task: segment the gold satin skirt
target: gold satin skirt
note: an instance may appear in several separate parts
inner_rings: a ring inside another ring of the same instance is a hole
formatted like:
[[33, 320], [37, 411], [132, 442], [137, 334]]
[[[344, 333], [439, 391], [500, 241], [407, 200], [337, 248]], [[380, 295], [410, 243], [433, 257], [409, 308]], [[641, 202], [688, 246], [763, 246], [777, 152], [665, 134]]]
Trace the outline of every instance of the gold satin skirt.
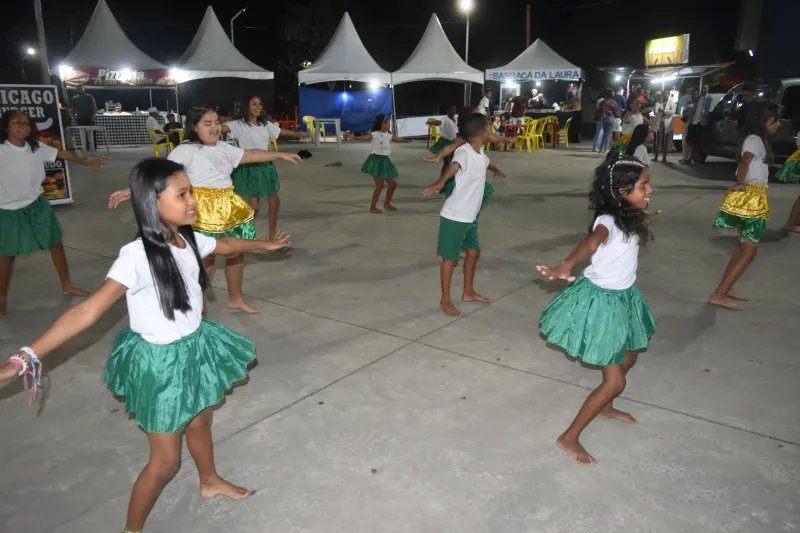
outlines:
[[212, 188], [196, 187], [191, 191], [197, 202], [196, 209], [197, 220], [193, 227], [194, 229], [208, 233], [214, 234], [227, 232], [254, 219], [254, 211], [243, 198], [234, 192], [234, 187], [223, 188]]
[[739, 191], [728, 191], [720, 206], [720, 211], [728, 214], [747, 219], [758, 218], [769, 219], [771, 214], [766, 192], [768, 186], [766, 185], [747, 183], [745, 190]]

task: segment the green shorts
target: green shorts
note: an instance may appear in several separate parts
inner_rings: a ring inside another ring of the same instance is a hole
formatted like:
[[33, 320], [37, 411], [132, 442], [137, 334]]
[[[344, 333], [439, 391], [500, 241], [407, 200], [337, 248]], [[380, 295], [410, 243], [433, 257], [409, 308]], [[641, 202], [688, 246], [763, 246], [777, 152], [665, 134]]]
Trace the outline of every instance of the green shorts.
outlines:
[[461, 250], [480, 250], [478, 235], [478, 228], [477, 223], [467, 223], [454, 221], [440, 216], [440, 225], [438, 239], [437, 252], [445, 260], [458, 262], [460, 258], [460, 254]]

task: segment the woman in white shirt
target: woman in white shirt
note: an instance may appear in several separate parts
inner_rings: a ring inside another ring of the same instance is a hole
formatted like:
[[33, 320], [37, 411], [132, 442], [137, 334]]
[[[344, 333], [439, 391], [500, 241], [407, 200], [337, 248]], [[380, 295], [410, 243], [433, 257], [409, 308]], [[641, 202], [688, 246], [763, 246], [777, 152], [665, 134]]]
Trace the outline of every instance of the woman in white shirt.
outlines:
[[[268, 238], [272, 239], [276, 232], [280, 200], [278, 193], [280, 189], [280, 180], [273, 161], [257, 163], [241, 164], [231, 173], [235, 192], [247, 200], [254, 213], [255, 219], [258, 215], [261, 198], [267, 199], [269, 224]], [[240, 109], [246, 110], [241, 119], [225, 122], [222, 126], [222, 133], [232, 133], [238, 141], [239, 147], [243, 149], [252, 149], [269, 150], [270, 139], [277, 139], [281, 137], [308, 138], [310, 133], [293, 131], [280, 128], [277, 124], [266, 120], [262, 100], [257, 96], [243, 98]]]
[[765, 231], [767, 221], [770, 217], [770, 209], [766, 193], [768, 185], [769, 165], [772, 159], [769, 138], [780, 126], [781, 107], [770, 101], [751, 102], [745, 125], [745, 137], [741, 152], [742, 156], [737, 170], [736, 183], [730, 187], [720, 206], [714, 226], [724, 234], [733, 234], [739, 238], [739, 245], [728, 265], [719, 285], [710, 298], [710, 303], [735, 310], [744, 310], [741, 305], [733, 303], [730, 299], [748, 300], [734, 290], [733, 286], [757, 255], [757, 246]]
[[[194, 108], [190, 110], [188, 121], [190, 129], [186, 141], [182, 143], [169, 155], [168, 159], [183, 164], [191, 182], [196, 200], [196, 221], [192, 227], [197, 231], [211, 237], [218, 238], [228, 236], [244, 239], [257, 240], [256, 230], [253, 223], [254, 211], [234, 190], [231, 174], [239, 164], [267, 162], [281, 159], [296, 163], [301, 161], [298, 155], [255, 149], [244, 150], [219, 141], [222, 129], [216, 112], [205, 108]], [[226, 258], [226, 277], [228, 288], [228, 307], [254, 314], [259, 312], [244, 302], [242, 294], [242, 286], [244, 263], [242, 254]], [[113, 208], [130, 198], [130, 188], [112, 193], [108, 205]], [[205, 261], [209, 276], [213, 277], [214, 255], [210, 255]]]
[[44, 165], [56, 163], [57, 158], [92, 168], [101, 168], [98, 161], [86, 162], [72, 152], [60, 150], [39, 141], [38, 132], [32, 126], [30, 116], [23, 111], [12, 110], [4, 112], [0, 120], [0, 318], [5, 317], [7, 296], [15, 256], [23, 256], [39, 250], [49, 250], [60, 280], [63, 294], [85, 296], [89, 293], [72, 285], [63, 243], [62, 228], [43, 192], [42, 184], [47, 177]]
[[666, 163], [667, 154], [670, 150], [672, 145], [673, 131], [673, 119], [677, 108], [675, 103], [670, 98], [669, 91], [665, 90], [662, 101], [655, 104], [655, 118], [653, 123], [654, 141], [653, 149], [654, 155], [654, 159], [657, 163], [659, 154], [663, 154], [663, 162]]
[[400, 142], [411, 143], [411, 140], [395, 137], [389, 132], [391, 125], [388, 115], [378, 114], [375, 119], [371, 133], [361, 136], [350, 134], [345, 137], [352, 140], [371, 141], [372, 145], [371, 153], [361, 168], [361, 172], [372, 176], [375, 184], [375, 189], [372, 196], [370, 210], [371, 214], [380, 214], [384, 212], [376, 207], [383, 188], [383, 181], [387, 182], [388, 188], [383, 207], [388, 211], [394, 211], [398, 210], [390, 203], [396, 188], [396, 182], [395, 178], [399, 175], [396, 167], [389, 157], [391, 153], [391, 142]]
[[431, 146], [429, 150], [432, 154], [436, 155], [445, 147], [454, 142], [458, 132], [457, 119], [457, 109], [455, 105], [450, 105], [447, 109], [447, 116], [435, 124], [441, 128], [440, 138]]
[[620, 153], [625, 153], [632, 134], [634, 129], [645, 122], [644, 118], [641, 112], [641, 104], [636, 96], [629, 98], [626, 110], [622, 117], [621, 136], [613, 148]]

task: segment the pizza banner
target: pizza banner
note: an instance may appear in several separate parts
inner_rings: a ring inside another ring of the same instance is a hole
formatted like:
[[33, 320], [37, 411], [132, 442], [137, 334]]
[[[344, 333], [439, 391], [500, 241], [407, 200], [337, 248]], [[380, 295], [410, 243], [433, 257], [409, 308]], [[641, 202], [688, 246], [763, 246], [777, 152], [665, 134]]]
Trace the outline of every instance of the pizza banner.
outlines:
[[80, 85], [96, 87], [173, 87], [177, 84], [170, 70], [165, 69], [149, 70], [140, 70], [80, 67], [81, 68], [60, 67], [59, 74], [65, 84], [72, 87]]
[[[34, 85], [0, 85], [0, 111], [18, 110], [26, 112], [30, 117], [32, 128], [38, 130], [40, 143], [46, 144], [60, 150], [64, 149], [64, 137], [56, 86]], [[57, 159], [54, 163], [45, 163], [45, 172], [46, 176], [43, 182], [44, 195], [51, 204], [73, 203], [73, 199], [69, 176], [69, 171], [66, 160]]]

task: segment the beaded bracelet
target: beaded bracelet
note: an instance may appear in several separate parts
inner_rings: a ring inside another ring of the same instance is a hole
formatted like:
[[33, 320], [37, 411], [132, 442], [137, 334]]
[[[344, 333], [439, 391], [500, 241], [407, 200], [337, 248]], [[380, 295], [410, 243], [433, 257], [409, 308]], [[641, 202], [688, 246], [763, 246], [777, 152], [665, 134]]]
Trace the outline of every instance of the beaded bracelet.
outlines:
[[21, 363], [22, 368], [19, 373], [23, 378], [24, 390], [31, 388], [31, 395], [29, 401], [30, 406], [35, 399], [38, 390], [41, 385], [42, 369], [42, 364], [31, 348], [27, 347], [21, 347], [18, 353], [27, 355], [27, 363], [23, 358], [18, 355], [11, 358], [9, 361], [19, 365]]

